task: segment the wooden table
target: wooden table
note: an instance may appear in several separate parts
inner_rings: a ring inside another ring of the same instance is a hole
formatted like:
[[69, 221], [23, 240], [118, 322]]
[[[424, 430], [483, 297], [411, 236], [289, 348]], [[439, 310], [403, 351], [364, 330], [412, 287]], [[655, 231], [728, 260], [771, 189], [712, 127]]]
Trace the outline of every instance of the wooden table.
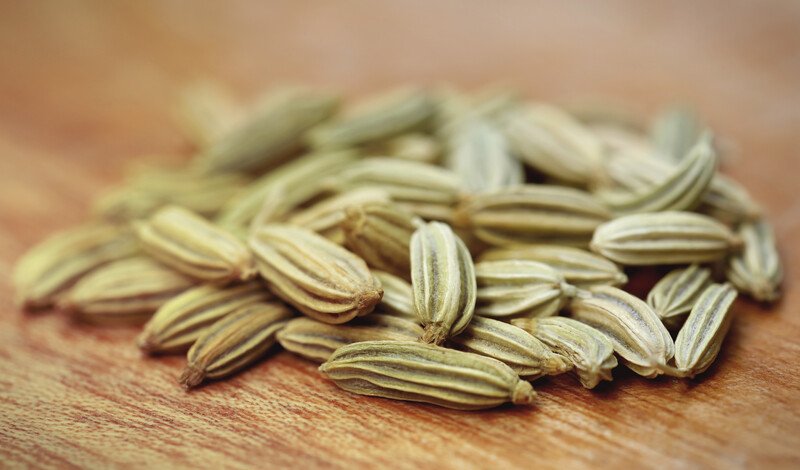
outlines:
[[[794, 286], [800, 264], [800, 201], [797, 197], [800, 156], [800, 4], [792, 1], [646, 2], [635, 1], [485, 2], [472, 1], [332, 2], [183, 2], [177, 1], [4, 2], [0, 22], [0, 467], [246, 467], [251, 466], [456, 468], [609, 467], [793, 467], [800, 465], [800, 292]], [[133, 344], [135, 329], [105, 329], [75, 325], [59, 314], [23, 315], [11, 305], [10, 269], [17, 256], [49, 233], [87, 219], [90, 200], [119, 179], [124, 167], [137, 159], [176, 161], [188, 151], [167, 109], [185, 81], [202, 76], [219, 77], [247, 97], [270, 84], [297, 81], [340, 88], [351, 96], [409, 81], [433, 84], [448, 80], [467, 89], [498, 80], [518, 86], [534, 98], [564, 103], [588, 97], [603, 97], [647, 114], [674, 100], [690, 102], [733, 147], [734, 161], [726, 166], [767, 208], [778, 234], [787, 271], [785, 299], [771, 311], [745, 300], [736, 302], [738, 317], [716, 366], [698, 381], [644, 380], [618, 368], [615, 382], [591, 392], [583, 389], [570, 376], [539, 382], [539, 406], [469, 413], [348, 395], [320, 377], [312, 364], [281, 353], [238, 377], [185, 394], [175, 383], [182, 359], [143, 359]]]

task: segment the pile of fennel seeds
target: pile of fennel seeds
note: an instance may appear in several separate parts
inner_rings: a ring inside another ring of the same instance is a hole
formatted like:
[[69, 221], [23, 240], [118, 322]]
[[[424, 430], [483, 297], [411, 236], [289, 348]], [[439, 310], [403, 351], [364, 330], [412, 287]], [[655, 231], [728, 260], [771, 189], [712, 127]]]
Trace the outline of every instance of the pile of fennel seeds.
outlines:
[[[710, 129], [689, 110], [671, 107], [646, 124], [610, 109], [570, 110], [527, 100], [513, 90], [492, 88], [475, 92], [404, 87], [349, 105], [328, 91], [291, 87], [270, 91], [248, 107], [234, 101], [225, 89], [209, 81], [186, 88], [177, 110], [180, 125], [197, 150], [184, 167], [141, 169], [95, 203], [95, 219], [50, 237], [22, 256], [14, 270], [18, 305], [27, 310], [56, 308], [92, 324], [143, 324], [137, 344], [146, 354], [187, 354], [187, 365], [178, 380], [187, 388], [232, 374], [261, 360], [274, 344], [321, 365], [320, 371], [342, 388], [355, 393], [436, 404], [457, 409], [481, 409], [507, 402], [531, 403], [535, 395], [529, 382], [545, 375], [572, 373], [586, 389], [609, 379], [620, 362], [641, 376], [693, 377], [704, 372], [715, 360], [731, 323], [736, 292], [766, 303], [779, 298], [782, 272], [772, 229], [744, 187], [718, 171], [725, 161]], [[626, 292], [626, 266], [662, 266], [663, 277], [642, 300]]]

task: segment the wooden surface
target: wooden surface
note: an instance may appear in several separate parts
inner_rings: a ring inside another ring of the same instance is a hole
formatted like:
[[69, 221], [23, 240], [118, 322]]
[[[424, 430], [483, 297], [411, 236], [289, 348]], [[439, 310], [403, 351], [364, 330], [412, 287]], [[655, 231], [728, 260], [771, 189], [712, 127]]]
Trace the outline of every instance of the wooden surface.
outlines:
[[[800, 202], [797, 198], [800, 118], [800, 3], [792, 1], [638, 2], [347, 1], [343, 2], [116, 2], [7, 1], [0, 10], [0, 466], [83, 467], [246, 466], [459, 468], [560, 467], [796, 467], [800, 464], [800, 293], [795, 285], [800, 265]], [[646, 113], [675, 100], [693, 103], [721, 136], [734, 144], [736, 161], [727, 168], [769, 209], [788, 270], [784, 302], [769, 311], [747, 301], [736, 302], [737, 319], [717, 365], [699, 381], [645, 380], [617, 368], [618, 380], [595, 391], [584, 390], [569, 376], [541, 382], [538, 406], [469, 413], [348, 395], [320, 377], [314, 365], [281, 353], [234, 379], [185, 394], [174, 382], [183, 361], [143, 359], [133, 345], [134, 329], [104, 329], [74, 325], [58, 314], [23, 315], [11, 306], [10, 267], [20, 253], [53, 231], [86, 219], [90, 200], [118, 180], [124, 166], [138, 158], [176, 160], [187, 151], [166, 109], [182, 83], [200, 76], [220, 77], [246, 96], [269, 84], [296, 81], [338, 87], [351, 96], [408, 81], [435, 83], [447, 80], [468, 88], [498, 80], [517, 85], [535, 98], [561, 102], [601, 96]]]

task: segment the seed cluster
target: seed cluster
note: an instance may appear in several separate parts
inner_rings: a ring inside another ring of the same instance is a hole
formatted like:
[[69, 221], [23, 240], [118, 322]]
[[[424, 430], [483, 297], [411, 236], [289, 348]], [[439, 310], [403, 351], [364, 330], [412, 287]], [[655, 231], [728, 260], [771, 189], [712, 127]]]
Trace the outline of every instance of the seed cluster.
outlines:
[[[518, 92], [494, 88], [466, 94], [450, 88], [402, 88], [347, 107], [331, 92], [295, 87], [277, 89], [245, 107], [216, 84], [209, 82], [191, 86], [180, 96], [179, 123], [197, 151], [184, 167], [138, 169], [121, 186], [96, 201], [94, 221], [47, 238], [17, 261], [13, 276], [19, 306], [27, 310], [57, 308], [82, 321], [106, 324], [144, 324], [137, 346], [146, 354], [187, 354], [187, 364], [178, 381], [187, 388], [228, 376], [262, 359], [274, 345], [319, 364], [321, 373], [349, 392], [468, 410], [534, 402], [532, 379], [571, 372], [588, 389], [610, 380], [619, 362], [645, 378], [667, 375], [684, 379], [704, 373], [717, 357], [733, 318], [731, 309], [738, 292], [765, 303], [779, 299], [783, 272], [772, 229], [744, 188], [718, 171], [727, 162], [704, 123], [687, 109], [666, 109], [648, 125], [611, 109], [582, 112], [524, 100]], [[669, 266], [643, 301], [626, 291], [630, 266]]]

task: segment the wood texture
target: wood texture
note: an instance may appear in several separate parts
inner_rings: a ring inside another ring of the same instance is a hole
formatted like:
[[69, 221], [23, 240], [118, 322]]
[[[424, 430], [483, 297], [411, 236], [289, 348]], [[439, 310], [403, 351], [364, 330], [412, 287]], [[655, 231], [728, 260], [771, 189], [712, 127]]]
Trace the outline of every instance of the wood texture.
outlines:
[[[794, 1], [642, 2], [638, 1], [482, 2], [477, 1], [215, 2], [166, 1], [68, 2], [3, 2], [0, 17], [0, 467], [256, 467], [553, 468], [602, 466], [755, 468], [800, 466], [800, 293], [795, 285], [800, 267], [800, 199], [796, 198], [800, 109], [800, 8]], [[125, 166], [141, 160], [178, 161], [188, 148], [170, 119], [168, 107], [182, 83], [199, 76], [219, 77], [247, 97], [266, 85], [297, 80], [341, 89], [353, 96], [405, 81], [437, 83], [446, 79], [467, 88], [499, 80], [516, 85], [535, 97], [563, 103], [585, 97], [604, 97], [648, 113], [675, 99], [693, 104], [735, 151], [728, 169], [769, 209], [788, 270], [784, 302], [768, 311], [749, 301], [736, 301], [737, 319], [717, 364], [698, 381], [644, 380], [618, 368], [615, 382], [587, 392], [568, 376], [539, 382], [539, 406], [470, 413], [347, 395], [319, 376], [313, 365], [282, 352], [234, 379], [185, 394], [176, 383], [182, 359], [143, 359], [134, 346], [135, 329], [105, 329], [74, 325], [58, 314], [23, 315], [11, 306], [10, 267], [19, 254], [49, 233], [86, 219], [90, 200], [118, 180]]]

